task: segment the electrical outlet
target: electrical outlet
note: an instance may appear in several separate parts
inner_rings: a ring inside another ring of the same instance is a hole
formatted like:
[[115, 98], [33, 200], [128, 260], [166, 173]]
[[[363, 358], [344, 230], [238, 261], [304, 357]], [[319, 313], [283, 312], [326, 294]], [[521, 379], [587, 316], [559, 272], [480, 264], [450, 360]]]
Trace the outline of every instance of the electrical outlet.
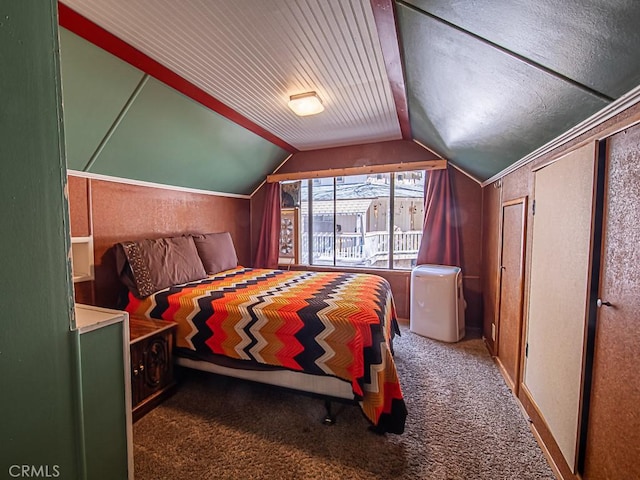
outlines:
[[496, 338], [496, 332], [495, 323], [492, 323], [491, 326], [491, 336], [493, 341], [495, 342]]

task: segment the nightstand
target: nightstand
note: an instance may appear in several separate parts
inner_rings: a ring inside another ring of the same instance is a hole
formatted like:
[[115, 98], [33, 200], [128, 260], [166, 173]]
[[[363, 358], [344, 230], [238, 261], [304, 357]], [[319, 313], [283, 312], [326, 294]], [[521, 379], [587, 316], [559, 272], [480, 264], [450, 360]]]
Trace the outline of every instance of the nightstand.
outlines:
[[133, 316], [129, 318], [130, 340], [131, 370], [132, 411], [133, 421], [137, 420], [171, 394], [176, 383], [174, 377], [172, 356], [176, 323], [167, 321], [147, 319]]

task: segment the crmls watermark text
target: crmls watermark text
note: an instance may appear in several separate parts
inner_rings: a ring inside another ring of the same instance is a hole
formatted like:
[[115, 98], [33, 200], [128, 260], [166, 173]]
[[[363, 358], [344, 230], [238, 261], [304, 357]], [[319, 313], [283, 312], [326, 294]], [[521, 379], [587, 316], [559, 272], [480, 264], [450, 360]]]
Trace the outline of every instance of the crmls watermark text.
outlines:
[[59, 465], [11, 465], [8, 470], [8, 472], [11, 478], [56, 478], [60, 476], [60, 469]]

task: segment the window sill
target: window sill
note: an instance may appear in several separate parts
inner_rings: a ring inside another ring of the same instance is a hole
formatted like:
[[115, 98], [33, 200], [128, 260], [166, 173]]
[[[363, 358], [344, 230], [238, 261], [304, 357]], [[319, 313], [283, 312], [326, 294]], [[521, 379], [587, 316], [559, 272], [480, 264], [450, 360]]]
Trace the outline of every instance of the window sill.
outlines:
[[372, 268], [355, 267], [343, 266], [321, 265], [288, 264], [286, 265], [279, 265], [278, 268], [282, 270], [297, 270], [320, 271], [332, 271], [354, 273], [370, 273], [375, 274], [379, 273], [392, 274], [411, 274], [411, 269], [396, 269], [378, 268], [370, 267]]

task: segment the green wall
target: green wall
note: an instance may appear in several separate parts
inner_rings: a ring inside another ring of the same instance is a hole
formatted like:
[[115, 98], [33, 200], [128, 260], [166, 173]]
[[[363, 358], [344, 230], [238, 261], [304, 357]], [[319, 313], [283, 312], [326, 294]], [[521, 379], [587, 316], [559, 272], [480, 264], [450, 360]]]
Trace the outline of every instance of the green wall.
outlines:
[[289, 155], [286, 151], [203, 106], [67, 30], [60, 28], [65, 128], [67, 141], [68, 165], [70, 169], [163, 184], [236, 194], [249, 194]]
[[84, 170], [105, 136], [127, 103], [129, 97], [143, 78], [144, 73], [60, 27], [61, 63], [63, 79], [64, 117], [67, 160], [68, 169]]
[[[470, 36], [402, 3], [397, 10], [402, 43], [410, 118], [414, 138], [433, 149], [477, 179], [484, 181], [553, 139], [606, 106], [608, 102], [577, 86]], [[478, 2], [456, 2], [478, 6]]]
[[0, 0], [0, 158], [2, 162], [0, 177], [0, 195], [2, 214], [2, 235], [0, 239], [0, 294], [3, 298], [0, 312], [0, 378], [3, 384], [0, 399], [0, 478], [11, 478], [10, 466], [19, 465], [47, 468], [50, 475], [58, 472], [59, 478], [77, 479], [81, 463], [77, 438], [77, 417], [74, 402], [78, 388], [74, 380], [74, 358], [70, 323], [73, 301], [67, 252], [70, 244], [67, 205], [64, 195], [66, 176], [63, 142], [56, 9], [55, 0], [38, 1]]

